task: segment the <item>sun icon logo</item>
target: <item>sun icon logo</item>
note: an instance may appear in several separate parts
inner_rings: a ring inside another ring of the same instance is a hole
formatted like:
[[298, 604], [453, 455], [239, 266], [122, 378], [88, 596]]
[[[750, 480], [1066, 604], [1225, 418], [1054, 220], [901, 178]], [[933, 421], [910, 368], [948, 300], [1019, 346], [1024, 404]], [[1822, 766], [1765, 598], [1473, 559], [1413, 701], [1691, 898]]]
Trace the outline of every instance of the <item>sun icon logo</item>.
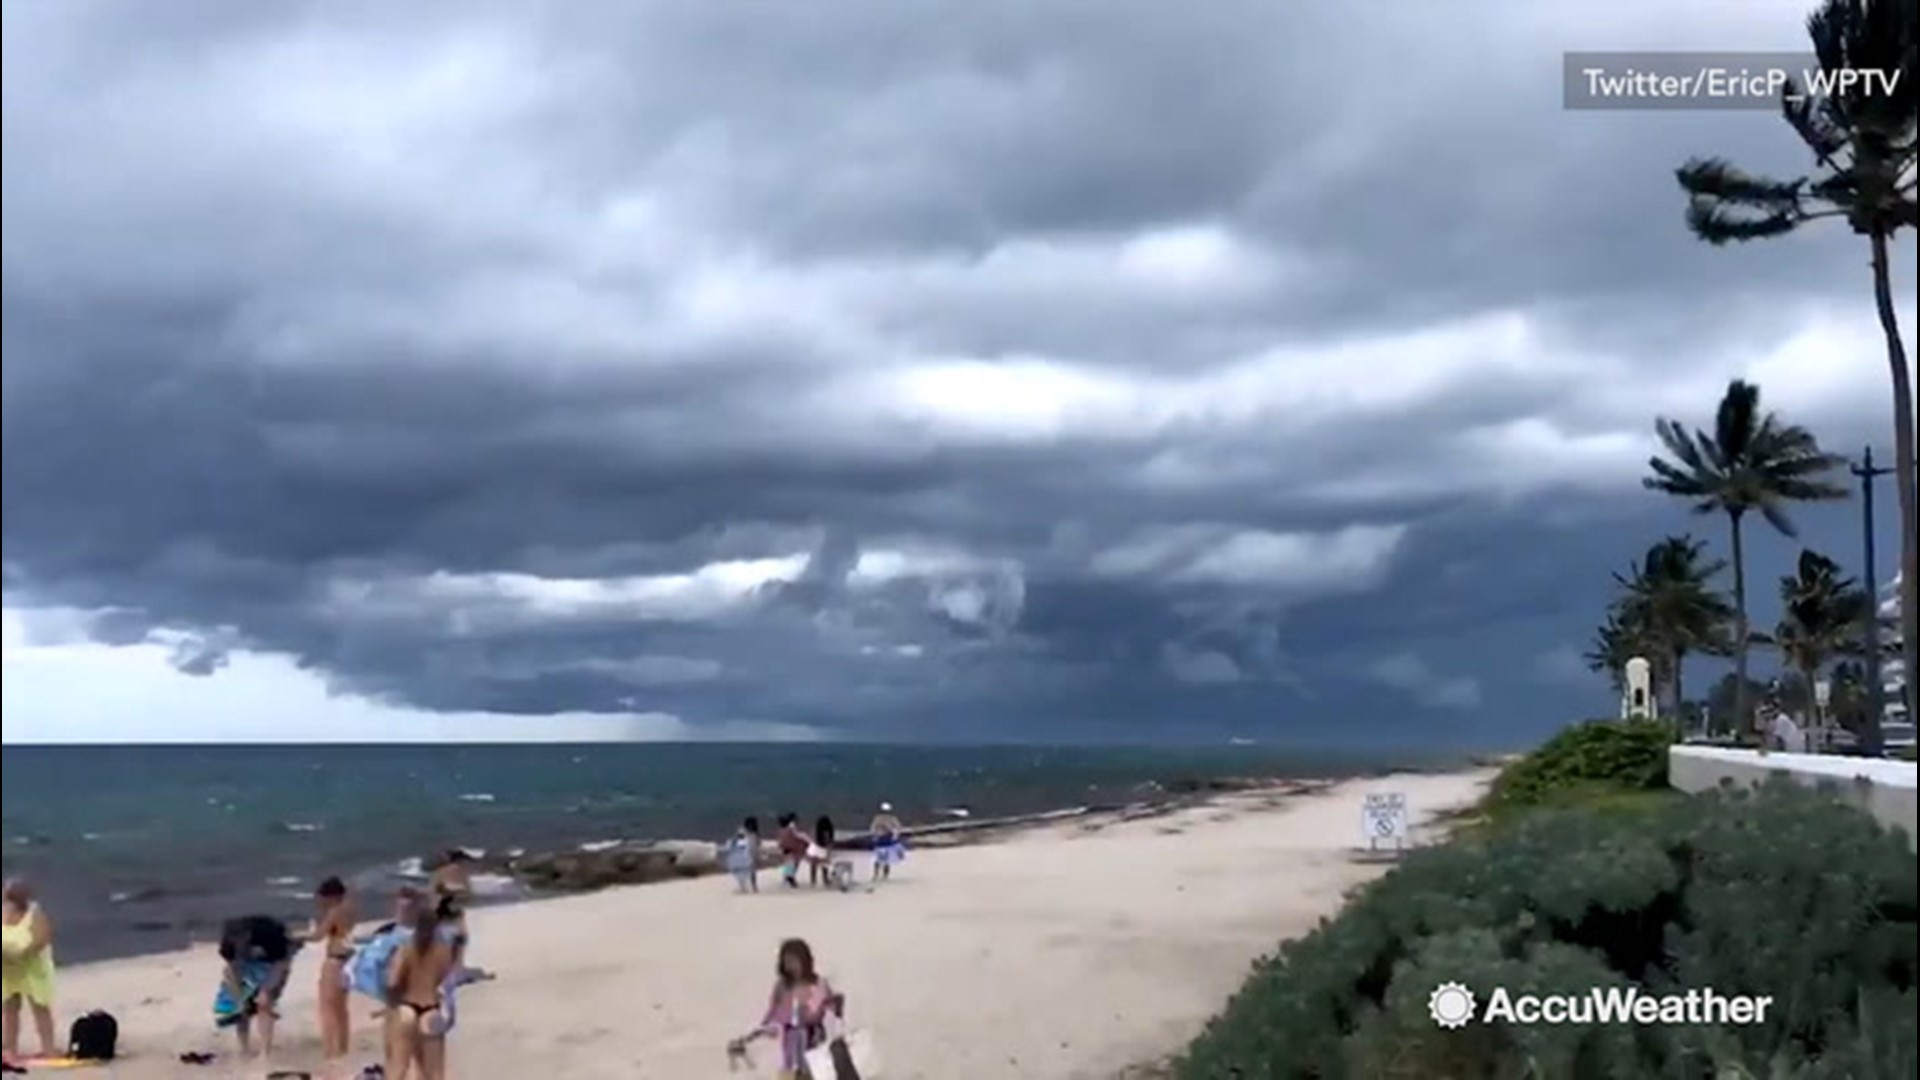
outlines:
[[1475, 1015], [1476, 1000], [1473, 992], [1460, 983], [1449, 981], [1439, 985], [1430, 993], [1428, 1005], [1431, 1017], [1438, 1026], [1445, 1029], [1457, 1029], [1465, 1026]]

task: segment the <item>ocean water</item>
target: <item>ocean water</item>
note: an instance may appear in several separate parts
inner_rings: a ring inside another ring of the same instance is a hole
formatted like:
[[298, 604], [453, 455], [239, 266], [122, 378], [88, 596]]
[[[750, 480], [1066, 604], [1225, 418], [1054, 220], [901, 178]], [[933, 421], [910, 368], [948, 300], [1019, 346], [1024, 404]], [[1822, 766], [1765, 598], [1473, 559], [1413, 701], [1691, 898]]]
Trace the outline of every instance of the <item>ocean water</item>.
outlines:
[[[1442, 759], [1249, 747], [1181, 748], [908, 747], [831, 744], [558, 744], [433, 746], [7, 747], [0, 760], [0, 822], [6, 875], [31, 879], [58, 923], [60, 956], [69, 962], [156, 951], [203, 939], [226, 917], [245, 913], [305, 914], [316, 881], [336, 873], [371, 895], [418, 877], [423, 856], [455, 846], [491, 851], [567, 849], [610, 840], [724, 837], [750, 812], [768, 824], [778, 813], [829, 814], [846, 829], [863, 827], [880, 800], [889, 800], [909, 823], [948, 819], [956, 807], [981, 817], [1152, 798], [1160, 782], [1227, 776], [1325, 777], [1450, 764]], [[503, 899], [516, 895], [505, 881], [495, 883]]]

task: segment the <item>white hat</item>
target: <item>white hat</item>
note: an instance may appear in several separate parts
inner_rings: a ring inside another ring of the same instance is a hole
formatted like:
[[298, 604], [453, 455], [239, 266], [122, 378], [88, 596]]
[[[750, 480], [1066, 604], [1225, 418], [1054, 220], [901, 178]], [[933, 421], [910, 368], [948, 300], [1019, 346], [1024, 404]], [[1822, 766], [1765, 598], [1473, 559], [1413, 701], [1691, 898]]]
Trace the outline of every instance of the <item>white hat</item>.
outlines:
[[883, 812], [892, 812], [892, 803], [883, 801], [880, 805], [879, 809]]

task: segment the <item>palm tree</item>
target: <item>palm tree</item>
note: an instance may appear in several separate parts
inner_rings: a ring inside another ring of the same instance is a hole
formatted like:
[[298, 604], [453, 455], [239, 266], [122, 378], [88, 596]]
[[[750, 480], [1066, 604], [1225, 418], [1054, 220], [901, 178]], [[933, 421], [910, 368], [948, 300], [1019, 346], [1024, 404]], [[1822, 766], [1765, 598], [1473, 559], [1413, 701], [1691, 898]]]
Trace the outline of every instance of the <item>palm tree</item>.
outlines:
[[1784, 508], [1791, 502], [1846, 498], [1848, 489], [1825, 479], [1844, 459], [1823, 452], [1810, 432], [1760, 410], [1758, 386], [1735, 379], [1719, 403], [1712, 432], [1690, 430], [1667, 418], [1656, 420], [1656, 432], [1674, 462], [1655, 456], [1648, 461], [1653, 474], [1642, 481], [1646, 488], [1689, 500], [1696, 513], [1725, 513], [1730, 525], [1734, 594], [1735, 715], [1744, 729], [1752, 729], [1748, 673], [1750, 627], [1747, 611], [1742, 523], [1749, 512], [1757, 512], [1784, 536], [1798, 535]]
[[1624, 621], [1617, 608], [1608, 612], [1605, 620], [1595, 631], [1594, 636], [1583, 658], [1591, 671], [1607, 674], [1615, 692], [1624, 692], [1626, 664], [1633, 658], [1648, 655], [1654, 651], [1645, 635], [1644, 628]]
[[[1787, 181], [1750, 175], [1719, 158], [1691, 159], [1676, 174], [1689, 199], [1687, 222], [1697, 235], [1715, 245], [1781, 236], [1815, 220], [1838, 217], [1869, 242], [1874, 295], [1892, 383], [1896, 480], [1902, 523], [1902, 628], [1907, 671], [1920, 671], [1920, 478], [1916, 464], [1916, 419], [1909, 362], [1897, 322], [1888, 252], [1898, 230], [1920, 226], [1916, 205], [1916, 111], [1920, 104], [1920, 72], [1916, 72], [1916, 5], [1913, 0], [1826, 0], [1806, 23], [1824, 78], [1862, 71], [1885, 73], [1887, 82], [1830, 84], [1822, 97], [1797, 84], [1787, 86], [1783, 99], [1784, 117], [1812, 153], [1816, 169], [1809, 175]], [[1909, 715], [1920, 716], [1920, 678], [1907, 680]]]
[[1794, 574], [1781, 577], [1779, 584], [1783, 615], [1774, 633], [1765, 639], [1779, 649], [1786, 664], [1798, 673], [1809, 692], [1817, 684], [1830, 661], [1840, 656], [1856, 654], [1860, 651], [1859, 628], [1871, 597], [1854, 579], [1844, 576], [1834, 561], [1812, 550], [1802, 550]]
[[1688, 536], [1670, 536], [1651, 546], [1628, 574], [1613, 575], [1623, 594], [1614, 606], [1620, 622], [1635, 629], [1640, 640], [1653, 651], [1671, 715], [1678, 720], [1684, 699], [1683, 674], [1685, 658], [1692, 652], [1726, 652], [1726, 628], [1733, 618], [1733, 609], [1713, 587], [1712, 580], [1727, 568], [1725, 561], [1704, 559], [1705, 543]]

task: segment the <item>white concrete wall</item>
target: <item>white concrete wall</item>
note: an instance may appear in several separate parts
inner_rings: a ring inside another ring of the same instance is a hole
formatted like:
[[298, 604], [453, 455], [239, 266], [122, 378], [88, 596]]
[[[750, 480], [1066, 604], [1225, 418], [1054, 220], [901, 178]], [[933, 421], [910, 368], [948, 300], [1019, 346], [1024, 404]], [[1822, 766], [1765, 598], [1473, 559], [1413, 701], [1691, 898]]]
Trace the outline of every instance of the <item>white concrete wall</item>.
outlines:
[[1883, 824], [1905, 830], [1911, 848], [1920, 832], [1916, 828], [1916, 766], [1913, 762], [1790, 753], [1762, 753], [1752, 750], [1678, 744], [1669, 751], [1669, 783], [1674, 789], [1691, 794], [1714, 789], [1725, 781], [1749, 787], [1763, 782], [1771, 773], [1782, 773], [1807, 786], [1831, 784], [1837, 796], [1865, 810]]

